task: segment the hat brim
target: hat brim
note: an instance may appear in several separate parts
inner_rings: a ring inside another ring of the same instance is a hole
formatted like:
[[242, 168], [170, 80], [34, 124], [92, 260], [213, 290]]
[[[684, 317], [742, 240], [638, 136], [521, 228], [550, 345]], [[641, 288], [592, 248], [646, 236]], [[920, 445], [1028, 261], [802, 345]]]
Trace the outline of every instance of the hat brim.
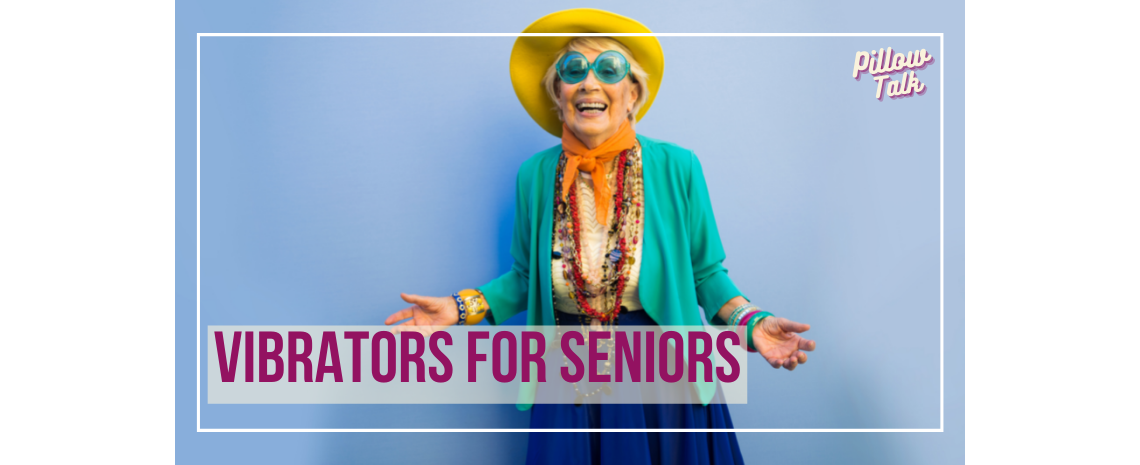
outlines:
[[[562, 48], [574, 38], [573, 36], [529, 36], [517, 38], [512, 51], [510, 61], [510, 73], [513, 87], [520, 102], [535, 122], [548, 132], [559, 138], [562, 133], [562, 123], [551, 101], [542, 85], [542, 79]], [[652, 33], [647, 27], [632, 19], [602, 10], [585, 8], [560, 11], [549, 14], [537, 20], [521, 32], [525, 33]], [[636, 116], [638, 121], [647, 113], [657, 94], [663, 74], [663, 54], [658, 38], [651, 36], [620, 36], [611, 38], [625, 45], [649, 76], [647, 85], [649, 97]]]

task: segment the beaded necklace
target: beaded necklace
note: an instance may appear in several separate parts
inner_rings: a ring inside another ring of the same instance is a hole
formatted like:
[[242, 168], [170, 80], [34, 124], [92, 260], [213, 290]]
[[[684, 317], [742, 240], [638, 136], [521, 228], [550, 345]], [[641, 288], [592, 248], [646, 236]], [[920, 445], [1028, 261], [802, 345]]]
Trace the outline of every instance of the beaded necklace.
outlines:
[[[609, 322], [616, 318], [621, 307], [622, 296], [634, 261], [634, 253], [639, 242], [638, 232], [643, 209], [640, 200], [640, 193], [643, 189], [639, 149], [635, 147], [622, 152], [617, 158], [614, 169], [617, 183], [614, 193], [614, 208], [606, 239], [606, 255], [601, 264], [601, 272], [596, 274], [593, 279], [585, 272], [581, 255], [581, 237], [583, 229], [579, 214], [577, 184], [572, 187], [565, 201], [559, 196], [555, 195], [553, 247], [556, 258], [561, 258], [563, 274], [567, 285], [570, 299], [575, 302], [579, 312], [601, 323]], [[560, 158], [556, 173], [557, 185], [561, 185], [567, 158], [564, 153]], [[598, 308], [591, 304], [590, 299], [596, 299]]]
[[[622, 296], [635, 261], [634, 254], [639, 242], [638, 234], [643, 210], [641, 193], [643, 188], [639, 146], [619, 153], [614, 168], [617, 185], [614, 191], [614, 213], [608, 230], [605, 250], [609, 251], [602, 261], [600, 278], [591, 279], [584, 269], [581, 254], [581, 235], [583, 230], [578, 209], [577, 183], [572, 187], [565, 202], [556, 194], [553, 243], [554, 258], [560, 259], [569, 297], [579, 309], [578, 319], [583, 335], [587, 334], [584, 315], [589, 317], [590, 331], [609, 331], [611, 338], [598, 341], [599, 346], [604, 346], [608, 356], [601, 374], [608, 375], [612, 364], [614, 348], [613, 328], [620, 313]], [[582, 392], [576, 382], [572, 385], [576, 393], [575, 405], [581, 405], [585, 399], [602, 393], [611, 394], [612, 390], [606, 383], [587, 393]], [[567, 159], [564, 152], [560, 158], [556, 173], [557, 185], [562, 184]], [[559, 341], [562, 334], [558, 311], [554, 311]], [[599, 309], [590, 304], [590, 298], [600, 302]], [[568, 358], [563, 354], [563, 366], [568, 365]]]

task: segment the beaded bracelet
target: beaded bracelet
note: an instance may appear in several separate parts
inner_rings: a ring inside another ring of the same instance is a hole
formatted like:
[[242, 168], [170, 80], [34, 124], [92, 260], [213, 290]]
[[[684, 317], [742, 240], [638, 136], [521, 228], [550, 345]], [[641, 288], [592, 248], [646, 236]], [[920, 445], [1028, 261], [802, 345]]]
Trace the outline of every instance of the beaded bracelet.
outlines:
[[758, 352], [754, 345], [752, 336], [755, 325], [764, 319], [770, 316], [774, 316], [770, 313], [763, 310], [752, 315], [747, 321], [747, 333], [748, 348], [750, 352]]
[[456, 301], [458, 308], [458, 325], [466, 325], [466, 319], [467, 315], [466, 306], [459, 294], [460, 293], [453, 293], [452, 298]]

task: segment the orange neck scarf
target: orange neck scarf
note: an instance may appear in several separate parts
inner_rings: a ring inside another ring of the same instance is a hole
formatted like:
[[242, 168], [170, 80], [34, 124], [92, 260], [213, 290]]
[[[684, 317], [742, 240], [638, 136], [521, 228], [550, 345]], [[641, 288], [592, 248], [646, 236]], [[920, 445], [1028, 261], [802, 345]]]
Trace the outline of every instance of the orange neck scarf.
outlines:
[[567, 156], [567, 162], [563, 175], [563, 183], [561, 187], [562, 197], [565, 201], [579, 171], [589, 172], [592, 178], [596, 208], [596, 218], [600, 225], [607, 225], [608, 205], [612, 201], [606, 177], [605, 163], [613, 159], [623, 151], [634, 147], [636, 143], [636, 134], [627, 121], [623, 121], [617, 132], [599, 146], [593, 149], [588, 149], [563, 123], [562, 142], [562, 147]]

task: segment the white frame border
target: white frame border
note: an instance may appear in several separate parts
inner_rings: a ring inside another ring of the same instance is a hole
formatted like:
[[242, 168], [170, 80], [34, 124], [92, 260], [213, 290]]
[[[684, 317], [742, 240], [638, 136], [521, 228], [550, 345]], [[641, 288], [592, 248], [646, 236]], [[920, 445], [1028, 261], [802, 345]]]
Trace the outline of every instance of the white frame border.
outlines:
[[944, 393], [945, 389], [944, 368], [944, 309], [945, 305], [944, 282], [944, 91], [945, 87], [944, 64], [939, 65], [940, 187], [940, 424], [938, 429], [756, 429], [742, 428], [720, 429], [622, 429], [600, 428], [564, 429], [501, 428], [491, 429], [400, 429], [396, 428], [382, 429], [369, 428], [355, 429], [234, 429], [218, 428], [202, 429], [201, 424], [201, 359], [200, 260], [200, 224], [201, 208], [200, 204], [201, 150], [200, 107], [201, 37], [447, 37], [598, 36], [709, 37], [939, 37], [939, 60], [944, 60], [944, 33], [580, 33], [576, 34], [560, 33], [197, 33], [196, 44], [197, 55], [196, 72], [196, 299], [197, 316], [196, 337], [196, 422], [197, 432], [219, 432], [223, 433], [246, 432], [264, 433], [269, 432], [320, 432], [343, 433], [378, 432], [430, 432], [443, 433], [466, 432], [498, 433], [561, 432], [720, 432], [825, 433], [848, 432], [874, 433], [925, 432], [944, 433]]

